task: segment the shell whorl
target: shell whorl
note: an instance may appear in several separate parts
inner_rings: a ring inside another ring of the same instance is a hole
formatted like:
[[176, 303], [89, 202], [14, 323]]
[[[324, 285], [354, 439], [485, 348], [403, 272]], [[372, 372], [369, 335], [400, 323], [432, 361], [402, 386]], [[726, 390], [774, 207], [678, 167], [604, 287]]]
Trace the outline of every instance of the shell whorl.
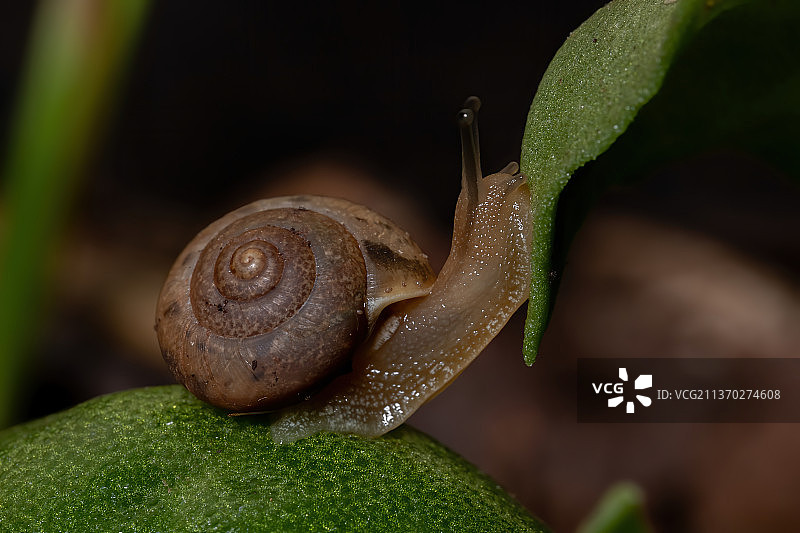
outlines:
[[425, 255], [401, 227], [365, 207], [344, 200], [314, 196], [295, 196], [258, 200], [228, 214], [201, 231], [177, 258], [162, 289], [156, 312], [156, 329], [163, 356], [174, 376], [199, 398], [225, 409], [244, 411], [272, 409], [294, 403], [326, 385], [335, 375], [350, 368], [350, 359], [386, 305], [427, 294], [435, 278]]
[[317, 271], [314, 254], [310, 242], [298, 228], [304, 226], [327, 233], [338, 233], [327, 220], [312, 212], [282, 209], [252, 214], [232, 223], [215, 236], [203, 249], [191, 277], [190, 292], [192, 307], [199, 323], [216, 334], [224, 337], [243, 338], [268, 333], [292, 317], [306, 302], [314, 286]]
[[327, 381], [348, 365], [350, 354], [366, 333], [366, 267], [358, 243], [345, 227], [329, 217], [303, 208], [282, 207], [249, 213], [245, 208], [224, 217], [199, 234], [178, 259], [161, 294], [157, 316], [157, 331], [165, 359], [175, 375], [195, 395], [217, 406], [240, 411], [271, 408], [292, 402]]

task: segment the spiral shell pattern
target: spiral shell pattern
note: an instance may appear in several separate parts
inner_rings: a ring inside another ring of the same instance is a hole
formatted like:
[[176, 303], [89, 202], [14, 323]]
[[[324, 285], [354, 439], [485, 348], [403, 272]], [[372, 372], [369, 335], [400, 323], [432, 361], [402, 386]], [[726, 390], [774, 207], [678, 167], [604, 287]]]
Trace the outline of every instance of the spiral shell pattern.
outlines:
[[195, 395], [219, 407], [239, 411], [270, 409], [293, 403], [347, 368], [352, 350], [366, 335], [365, 307], [367, 278], [364, 259], [357, 240], [336, 220], [308, 209], [283, 207], [254, 212], [247, 205], [206, 228], [190, 243], [175, 263], [159, 299], [156, 327], [164, 356], [174, 375]]

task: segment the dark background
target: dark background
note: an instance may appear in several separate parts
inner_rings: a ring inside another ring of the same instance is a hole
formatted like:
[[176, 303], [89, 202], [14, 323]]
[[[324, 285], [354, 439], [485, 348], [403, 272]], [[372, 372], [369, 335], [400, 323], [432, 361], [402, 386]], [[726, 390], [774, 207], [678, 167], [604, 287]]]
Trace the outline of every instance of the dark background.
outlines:
[[[445, 3], [420, 9], [392, 4], [372, 6], [344, 3], [288, 7], [252, 1], [233, 4], [170, 1], [155, 2], [123, 88], [74, 206], [42, 329], [28, 395], [20, 405], [20, 418], [41, 416], [105, 392], [172, 381], [160, 359], [152, 328], [156, 295], [172, 260], [198, 230], [234, 207], [266, 195], [308, 191], [347, 197], [377, 208], [410, 230], [438, 268], [446, 256], [460, 176], [460, 157], [455, 115], [464, 99], [474, 93], [484, 100], [480, 119], [483, 168], [489, 173], [517, 159], [527, 110], [544, 69], [566, 36], [604, 2], [531, 2], [509, 6]], [[659, 424], [593, 425], [576, 423], [574, 388], [576, 357], [794, 357], [798, 351], [798, 190], [785, 176], [747, 153], [720, 150], [662, 168], [636, 186], [613, 190], [591, 213], [570, 254], [554, 316], [536, 364], [528, 370], [521, 361], [522, 313], [460, 379], [409, 421], [478, 465], [558, 531], [572, 530], [610, 484], [628, 478], [644, 486], [653, 522], [663, 531], [790, 531], [800, 525], [794, 506], [800, 497], [799, 432], [795, 425]], [[0, 142], [5, 146], [34, 5], [8, 1], [0, 7]]]

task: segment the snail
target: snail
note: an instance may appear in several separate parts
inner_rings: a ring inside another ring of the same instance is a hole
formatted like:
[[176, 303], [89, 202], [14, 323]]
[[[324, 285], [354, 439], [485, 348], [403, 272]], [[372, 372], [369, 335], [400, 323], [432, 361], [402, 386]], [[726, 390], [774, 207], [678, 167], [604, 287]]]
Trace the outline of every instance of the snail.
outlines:
[[290, 196], [257, 201], [226, 215], [199, 233], [177, 258], [162, 289], [157, 306], [156, 329], [163, 356], [174, 376], [200, 399], [232, 412], [277, 411], [280, 417], [270, 426], [274, 440], [286, 443], [324, 430], [377, 437], [400, 425], [423, 403], [440, 392], [476, 357], [528, 297], [532, 232], [529, 188], [516, 162], [485, 178], [481, 175], [476, 115], [481, 101], [471, 96], [458, 116], [462, 147], [462, 188], [457, 202], [451, 251], [438, 277], [434, 275], [425, 255], [400, 227], [366, 208], [340, 199], [310, 196]]

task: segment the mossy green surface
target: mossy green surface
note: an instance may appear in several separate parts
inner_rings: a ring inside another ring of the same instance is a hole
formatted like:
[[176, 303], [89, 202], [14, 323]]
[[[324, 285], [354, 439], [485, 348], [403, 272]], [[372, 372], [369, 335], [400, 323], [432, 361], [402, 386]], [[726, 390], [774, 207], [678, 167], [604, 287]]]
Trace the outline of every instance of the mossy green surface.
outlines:
[[328, 434], [320, 435], [285, 446], [272, 442], [265, 417], [231, 417], [195, 399], [179, 386], [132, 390], [99, 397], [71, 409], [0, 433], [0, 531], [360, 531], [545, 531], [544, 527], [496, 484], [458, 456], [425, 435], [405, 426], [377, 440]]

